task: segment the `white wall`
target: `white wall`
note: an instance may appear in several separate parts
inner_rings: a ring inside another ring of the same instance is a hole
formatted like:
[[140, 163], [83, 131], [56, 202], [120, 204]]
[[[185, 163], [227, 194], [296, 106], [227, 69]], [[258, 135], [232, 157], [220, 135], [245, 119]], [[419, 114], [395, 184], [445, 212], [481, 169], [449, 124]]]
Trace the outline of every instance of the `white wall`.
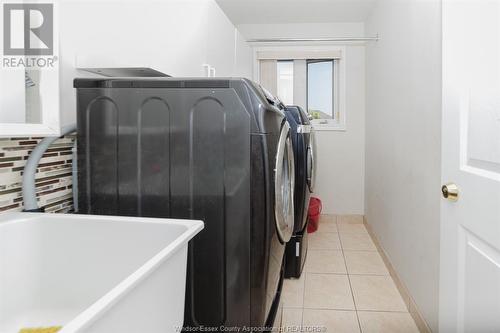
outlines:
[[26, 119], [25, 102], [26, 93], [25, 74], [25, 70], [0, 69], [0, 123], [25, 123]]
[[440, 177], [441, 82], [441, 14], [439, 1], [399, 0], [380, 0], [366, 22], [366, 34], [380, 33], [380, 41], [367, 44], [366, 53], [366, 216], [391, 261], [432, 330], [437, 332], [438, 324]]
[[[364, 157], [365, 101], [365, 48], [363, 44], [333, 44], [319, 43], [314, 46], [318, 49], [325, 49], [341, 45], [346, 51], [342, 61], [346, 61], [346, 131], [317, 131], [317, 180], [316, 194], [323, 200], [323, 212], [333, 214], [364, 214]], [[246, 38], [299, 37], [317, 37], [360, 36], [364, 34], [364, 23], [324, 23], [320, 24], [249, 24], [239, 25], [238, 28]], [[254, 67], [254, 75], [258, 71]], [[315, 45], [309, 43], [304, 45]]]
[[347, 46], [345, 58], [346, 64], [346, 96], [346, 131], [316, 131], [317, 143], [317, 177], [316, 194], [323, 200], [323, 212], [333, 214], [364, 214], [364, 169], [365, 163], [364, 158], [365, 150], [365, 46]]
[[216, 76], [248, 75], [252, 72], [251, 50], [233, 25], [213, 0], [169, 0], [127, 1], [109, 0], [105, 1], [67, 0], [59, 3], [59, 22], [61, 66], [61, 112], [63, 125], [75, 121], [75, 94], [72, 81], [74, 77], [90, 76], [84, 72], [78, 71], [74, 67], [151, 67], [174, 76], [203, 76], [202, 64], [207, 63], [216, 68]]
[[240, 29], [235, 29], [235, 41], [236, 39], [235, 48], [235, 63], [233, 76], [237, 76], [252, 79], [253, 77], [253, 58], [252, 49], [250, 45], [246, 41], [246, 39], [243, 35], [239, 30]]

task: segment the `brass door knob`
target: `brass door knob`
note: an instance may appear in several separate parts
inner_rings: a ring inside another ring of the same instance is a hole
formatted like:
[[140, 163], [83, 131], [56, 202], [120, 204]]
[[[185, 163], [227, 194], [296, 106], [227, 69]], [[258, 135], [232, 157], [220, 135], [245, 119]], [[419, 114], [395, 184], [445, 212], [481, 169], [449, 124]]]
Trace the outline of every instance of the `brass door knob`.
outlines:
[[442, 194], [444, 198], [450, 201], [454, 202], [458, 201], [459, 195], [459, 189], [457, 185], [453, 183], [449, 183], [447, 184], [442, 186]]

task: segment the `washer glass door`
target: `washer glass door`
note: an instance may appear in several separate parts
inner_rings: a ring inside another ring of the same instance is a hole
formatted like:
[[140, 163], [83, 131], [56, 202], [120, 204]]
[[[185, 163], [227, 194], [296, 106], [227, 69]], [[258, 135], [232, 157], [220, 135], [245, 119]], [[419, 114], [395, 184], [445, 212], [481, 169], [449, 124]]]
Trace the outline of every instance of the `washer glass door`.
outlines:
[[289, 241], [293, 233], [294, 225], [294, 194], [295, 180], [294, 159], [292, 141], [290, 135], [290, 127], [288, 123], [284, 122], [279, 139], [276, 159], [275, 176], [275, 218], [277, 226], [277, 230], [280, 240], [285, 243]]

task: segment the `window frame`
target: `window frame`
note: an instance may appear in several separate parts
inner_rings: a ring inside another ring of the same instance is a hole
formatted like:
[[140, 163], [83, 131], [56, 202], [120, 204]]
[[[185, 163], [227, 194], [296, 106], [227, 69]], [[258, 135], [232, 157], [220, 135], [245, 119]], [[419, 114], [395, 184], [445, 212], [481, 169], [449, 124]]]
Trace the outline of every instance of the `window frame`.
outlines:
[[340, 116], [338, 108], [338, 91], [337, 87], [338, 83], [337, 68], [337, 64], [338, 59], [332, 59], [306, 59], [306, 112], [309, 113], [309, 64], [315, 63], [330, 62], [332, 65], [332, 119], [314, 119], [310, 121], [318, 125], [327, 125], [330, 123], [338, 123]]
[[268, 59], [283, 60], [289, 60], [326, 59], [334, 59], [334, 92], [333, 96], [336, 101], [334, 107], [336, 109], [335, 114], [338, 115], [337, 119], [327, 119], [326, 123], [319, 123], [325, 120], [313, 120], [312, 124], [315, 130], [320, 131], [346, 131], [347, 116], [346, 105], [346, 63], [348, 59], [346, 52], [346, 47], [343, 45], [323, 45], [314, 43], [310, 45], [282, 45], [278, 44], [272, 45], [261, 45], [254, 47], [253, 54], [254, 65], [253, 70], [254, 79], [260, 83], [260, 61]]

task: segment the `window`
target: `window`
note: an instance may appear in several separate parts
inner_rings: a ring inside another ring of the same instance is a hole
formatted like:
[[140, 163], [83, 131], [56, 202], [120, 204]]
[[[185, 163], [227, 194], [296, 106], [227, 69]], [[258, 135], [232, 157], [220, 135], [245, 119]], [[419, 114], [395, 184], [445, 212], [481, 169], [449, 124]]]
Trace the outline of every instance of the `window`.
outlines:
[[307, 60], [307, 110], [313, 119], [336, 119], [334, 103], [334, 60]]
[[290, 105], [294, 104], [293, 78], [294, 72], [294, 60], [281, 60], [277, 62], [277, 95], [285, 105]]
[[264, 47], [257, 49], [255, 54], [256, 68], [256, 75], [260, 84], [266, 87], [286, 105], [296, 105], [308, 112], [313, 126], [318, 130], [345, 130], [346, 122], [345, 84], [346, 64], [344, 56], [345, 48], [336, 46], [325, 49], [319, 49], [315, 46], [304, 46], [300, 49], [296, 46], [290, 47], [282, 46]]

